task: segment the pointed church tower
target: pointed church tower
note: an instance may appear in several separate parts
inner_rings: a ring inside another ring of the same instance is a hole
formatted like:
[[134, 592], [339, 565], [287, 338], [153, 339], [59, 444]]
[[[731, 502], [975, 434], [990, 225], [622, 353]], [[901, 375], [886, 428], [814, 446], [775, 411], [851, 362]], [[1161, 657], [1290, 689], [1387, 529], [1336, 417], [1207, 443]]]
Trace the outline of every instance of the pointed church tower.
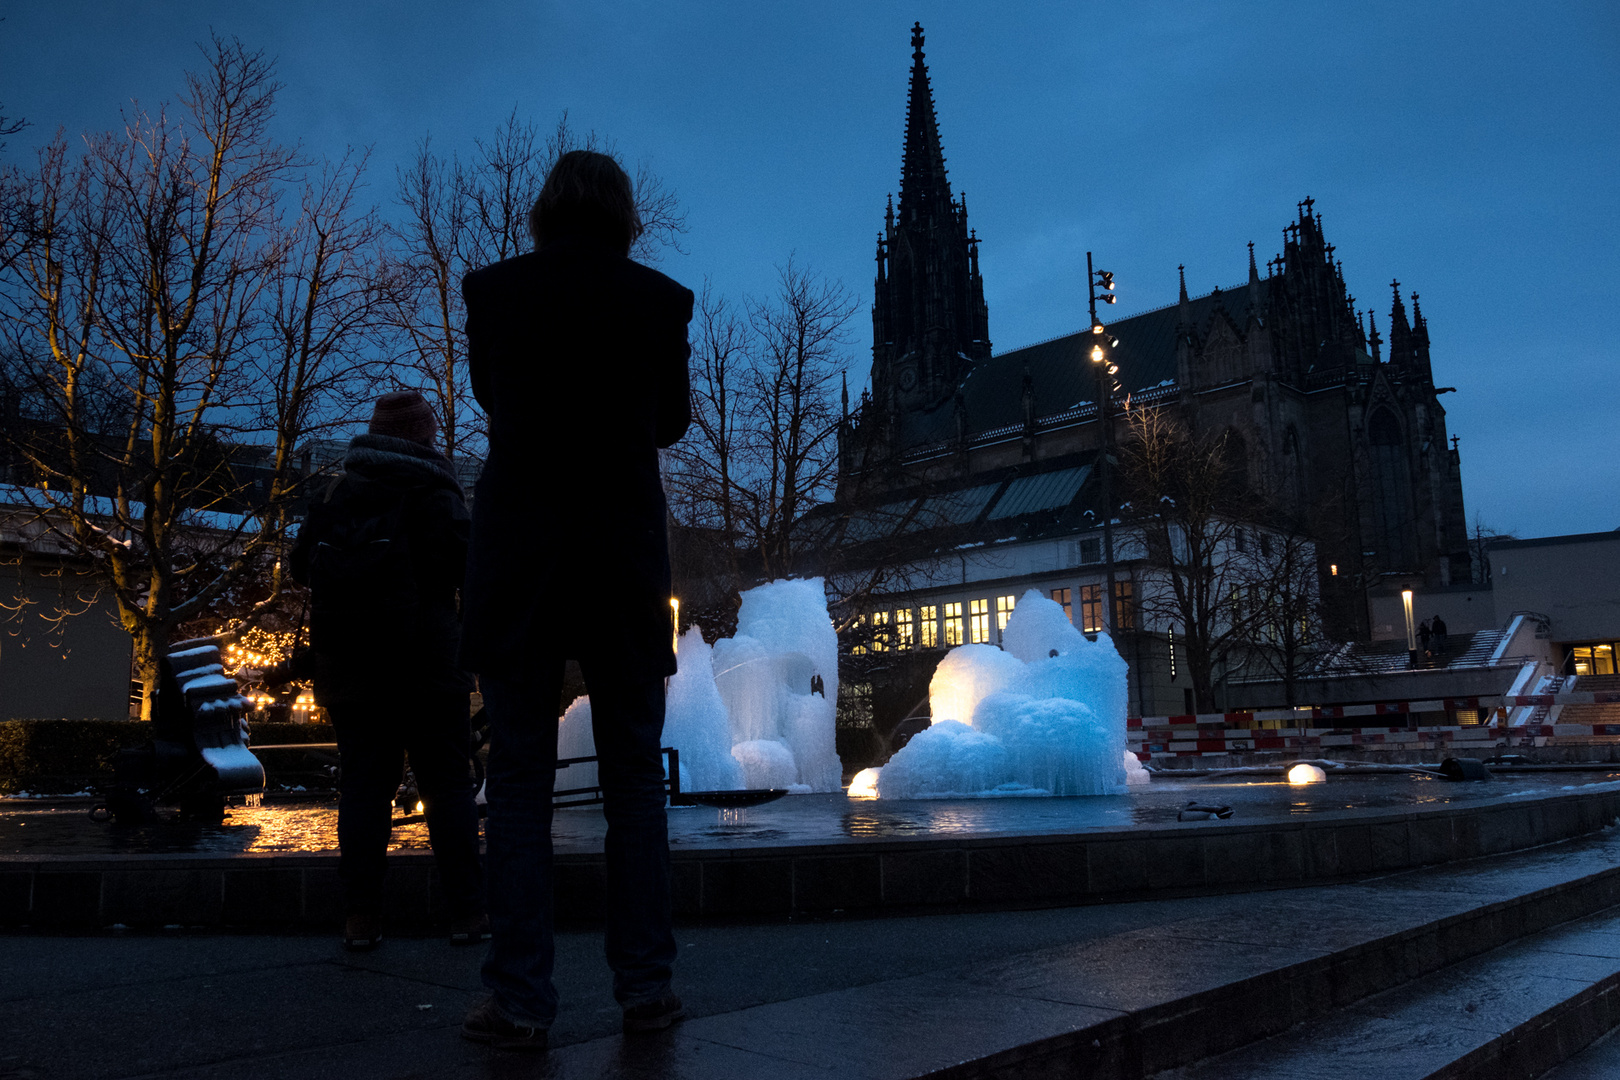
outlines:
[[1334, 258], [1334, 247], [1325, 240], [1320, 214], [1313, 213], [1314, 200], [1307, 196], [1298, 206], [1298, 220], [1284, 228], [1284, 251], [1276, 263], [1277, 271], [1271, 283], [1266, 322], [1274, 334], [1282, 370], [1297, 378], [1309, 371], [1350, 366], [1365, 339], [1343, 280], [1342, 267]]
[[919, 22], [912, 29], [913, 48], [899, 206], [885, 215], [885, 229], [879, 244], [873, 315], [874, 334], [872, 384], [877, 402], [892, 429], [888, 432], [891, 448], [901, 447], [905, 414], [949, 403], [970, 366], [991, 356], [982, 278], [979, 273], [976, 235], [968, 228], [965, 198], [952, 198], [923, 50], [924, 32]]
[[1391, 285], [1393, 296], [1389, 342], [1391, 363], [1404, 365], [1409, 363], [1411, 354], [1411, 332], [1406, 312], [1400, 293], [1398, 280], [1392, 280]]

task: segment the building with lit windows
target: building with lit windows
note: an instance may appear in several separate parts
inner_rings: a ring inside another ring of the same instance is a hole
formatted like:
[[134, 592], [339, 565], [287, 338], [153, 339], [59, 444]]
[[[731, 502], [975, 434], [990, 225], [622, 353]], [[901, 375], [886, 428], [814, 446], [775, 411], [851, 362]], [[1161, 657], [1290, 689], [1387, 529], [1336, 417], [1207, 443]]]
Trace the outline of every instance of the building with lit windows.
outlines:
[[[1127, 534], [1115, 537], [1115, 597], [1107, 601], [1102, 515], [1117, 511], [1099, 476], [1099, 384], [1088, 354], [1093, 335], [1083, 331], [999, 354], [992, 347], [978, 239], [964, 201], [951, 192], [919, 27], [913, 45], [900, 190], [885, 211], [876, 251], [870, 389], [846, 405], [840, 436], [840, 481], [824, 543], [911, 566], [871, 607], [918, 649], [998, 640], [1007, 614], [1031, 587], [1063, 604], [1078, 628], [1109, 631], [1130, 665], [1133, 713], [1182, 713], [1187, 687], [1174, 679], [1176, 626], [1143, 624], [1140, 599], [1152, 572]], [[1176, 409], [1196, 431], [1228, 432], [1239, 472], [1308, 527], [1317, 560], [1321, 605], [1333, 638], [1369, 637], [1368, 592], [1383, 587], [1446, 587], [1469, 581], [1470, 569], [1457, 442], [1449, 438], [1431, 367], [1428, 328], [1414, 293], [1408, 304], [1395, 284], [1384, 346], [1372, 311], [1359, 309], [1309, 197], [1284, 229], [1280, 252], [1259, 264], [1249, 243], [1246, 280], [1200, 295], [1189, 294], [1184, 271], [1179, 296], [1166, 305], [1108, 323], [1118, 384], [1106, 413], [1116, 442], [1126, 436], [1122, 407]]]

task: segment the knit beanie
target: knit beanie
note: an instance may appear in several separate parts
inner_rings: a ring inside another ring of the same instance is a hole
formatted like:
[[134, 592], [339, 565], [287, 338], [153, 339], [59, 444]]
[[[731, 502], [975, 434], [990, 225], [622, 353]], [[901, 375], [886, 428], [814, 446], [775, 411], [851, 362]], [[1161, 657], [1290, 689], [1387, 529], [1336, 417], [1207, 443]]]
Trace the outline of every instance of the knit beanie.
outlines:
[[385, 394], [377, 399], [368, 429], [369, 433], [400, 438], [428, 445], [432, 444], [439, 427], [432, 409], [419, 392], [412, 390], [404, 390]]

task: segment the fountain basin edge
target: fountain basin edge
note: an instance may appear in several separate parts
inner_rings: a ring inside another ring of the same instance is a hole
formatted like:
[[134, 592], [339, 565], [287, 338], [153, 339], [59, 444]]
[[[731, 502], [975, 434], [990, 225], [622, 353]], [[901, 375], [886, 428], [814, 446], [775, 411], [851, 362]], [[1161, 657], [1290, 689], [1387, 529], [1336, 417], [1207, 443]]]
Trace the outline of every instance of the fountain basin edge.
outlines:
[[[813, 844], [675, 849], [672, 853], [675, 909], [682, 921], [744, 921], [889, 912], [947, 911], [1074, 904], [1315, 884], [1519, 850], [1591, 834], [1620, 820], [1620, 788], [1604, 785], [1596, 790], [1508, 796], [1428, 807], [1343, 810], [1279, 820], [1191, 822], [1083, 832], [909, 838], [836, 838]], [[260, 931], [329, 931], [343, 919], [336, 853], [184, 853], [155, 855], [0, 855], [0, 927], [73, 932], [174, 927]], [[433, 933], [447, 918], [431, 854], [424, 851], [391, 852], [385, 899], [388, 926], [394, 933]], [[562, 925], [592, 925], [604, 905], [604, 868], [600, 853], [562, 853], [556, 857], [557, 919]]]

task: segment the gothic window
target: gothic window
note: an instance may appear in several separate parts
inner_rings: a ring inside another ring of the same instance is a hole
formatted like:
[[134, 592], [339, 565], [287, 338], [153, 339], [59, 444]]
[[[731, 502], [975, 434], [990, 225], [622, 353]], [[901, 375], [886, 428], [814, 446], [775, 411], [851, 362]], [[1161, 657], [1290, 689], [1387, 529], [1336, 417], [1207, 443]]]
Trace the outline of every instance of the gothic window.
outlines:
[[1246, 493], [1249, 485], [1247, 444], [1242, 435], [1235, 430], [1230, 429], [1226, 432], [1221, 448], [1231, 493], [1235, 495]]
[[1368, 429], [1371, 489], [1379, 566], [1386, 571], [1410, 568], [1411, 554], [1408, 537], [1410, 495], [1409, 472], [1404, 438], [1394, 411], [1379, 407], [1369, 418]]
[[1282, 466], [1284, 478], [1284, 495], [1291, 500], [1296, 510], [1304, 505], [1303, 476], [1303, 465], [1301, 457], [1298, 432], [1293, 424], [1289, 424], [1285, 431], [1282, 448], [1283, 456]]

